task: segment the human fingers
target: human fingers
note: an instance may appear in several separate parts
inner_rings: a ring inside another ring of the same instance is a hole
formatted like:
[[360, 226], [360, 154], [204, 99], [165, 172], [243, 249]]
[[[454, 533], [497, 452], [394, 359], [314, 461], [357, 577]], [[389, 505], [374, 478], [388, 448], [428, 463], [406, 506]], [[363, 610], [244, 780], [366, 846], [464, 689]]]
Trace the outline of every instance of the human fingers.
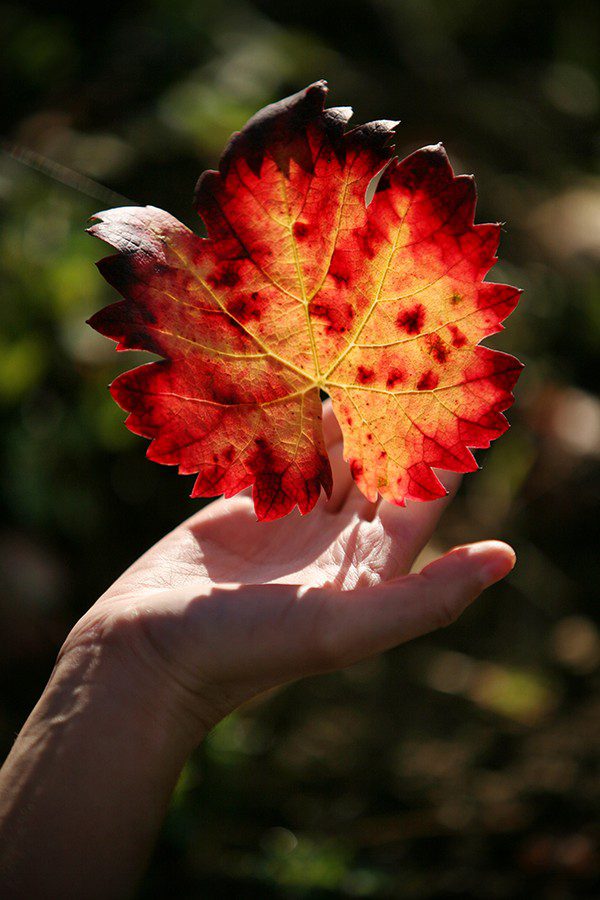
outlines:
[[345, 507], [350, 494], [359, 493], [354, 483], [349, 466], [343, 457], [343, 438], [340, 426], [334, 414], [331, 401], [327, 400], [323, 405], [323, 431], [332, 471], [333, 481], [333, 488], [331, 497], [325, 504], [325, 509], [328, 513], [337, 514]]
[[391, 539], [389, 565], [385, 574], [386, 580], [408, 573], [416, 558], [433, 534], [442, 515], [454, 498], [460, 485], [462, 476], [455, 472], [441, 471], [436, 473], [448, 492], [447, 496], [436, 500], [423, 502], [409, 500], [404, 507], [396, 506], [383, 500], [378, 507], [378, 516], [385, 531]]
[[454, 622], [484, 589], [506, 576], [515, 564], [515, 554], [511, 547], [499, 541], [484, 541], [454, 549], [428, 565], [418, 574], [411, 575], [386, 583], [345, 592], [331, 592], [326, 602], [315, 598], [322, 605], [324, 618], [318, 643], [332, 667], [340, 666], [380, 652]]

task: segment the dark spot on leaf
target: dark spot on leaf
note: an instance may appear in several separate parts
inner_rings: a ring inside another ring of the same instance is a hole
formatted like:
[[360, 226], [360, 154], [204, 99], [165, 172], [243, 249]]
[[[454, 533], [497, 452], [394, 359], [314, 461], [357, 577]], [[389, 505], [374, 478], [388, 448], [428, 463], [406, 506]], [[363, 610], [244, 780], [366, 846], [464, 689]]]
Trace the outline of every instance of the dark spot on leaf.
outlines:
[[419, 334], [423, 329], [425, 318], [425, 311], [423, 305], [418, 303], [408, 310], [401, 311], [398, 315], [396, 322], [398, 327], [403, 329], [409, 334]]
[[308, 225], [304, 223], [300, 222], [295, 222], [293, 226], [293, 233], [296, 238], [301, 239], [305, 238], [309, 233], [310, 230]]
[[367, 367], [360, 365], [358, 368], [356, 378], [357, 382], [361, 384], [366, 384], [371, 383], [374, 379], [375, 373], [373, 368]]
[[261, 310], [260, 297], [257, 292], [252, 292], [249, 296], [245, 297], [240, 295], [234, 298], [227, 306], [228, 312], [236, 319], [243, 324], [253, 319], [257, 321], [261, 319]]
[[353, 458], [350, 462], [351, 473], [354, 479], [358, 479], [363, 475], [364, 469], [363, 464], [359, 461]]
[[463, 332], [455, 325], [449, 325], [449, 329], [452, 335], [452, 345], [457, 349], [462, 347], [467, 343], [467, 339]]
[[439, 377], [433, 372], [429, 370], [421, 376], [418, 382], [417, 387], [418, 390], [432, 390], [436, 388], [439, 382]]
[[326, 333], [330, 334], [333, 333], [342, 334], [348, 331], [351, 327], [355, 312], [353, 307], [348, 303], [329, 304], [313, 300], [309, 304], [309, 314], [314, 317], [323, 319], [327, 322]]
[[405, 380], [405, 373], [401, 368], [395, 367], [390, 370], [386, 382], [386, 387], [391, 390], [392, 389]]
[[346, 284], [349, 282], [349, 272], [329, 270], [329, 274], [335, 281], [337, 285]]
[[368, 225], [355, 232], [355, 237], [361, 253], [368, 259], [373, 259], [376, 252], [373, 245], [373, 240], [375, 236], [371, 227]]
[[429, 351], [436, 361], [441, 364], [445, 362], [448, 356], [448, 349], [438, 334], [432, 334], [427, 340]]
[[336, 251], [333, 255], [328, 274], [335, 282], [337, 286], [348, 284], [351, 279], [352, 272], [346, 255]]
[[234, 267], [229, 266], [217, 273], [213, 273], [208, 276], [207, 280], [211, 286], [215, 288], [224, 287], [234, 287], [240, 280], [239, 272]]
[[248, 466], [251, 472], [256, 473], [262, 473], [269, 472], [270, 474], [274, 473], [274, 458], [273, 449], [270, 443], [264, 438], [256, 438], [254, 442], [256, 449], [248, 458]]
[[212, 390], [212, 398], [215, 403], [221, 404], [227, 406], [235, 405], [239, 403], [241, 398], [236, 388], [233, 384], [221, 385], [213, 385]]
[[246, 335], [246, 331], [239, 322], [234, 319], [230, 319], [228, 322], [228, 326], [236, 332], [241, 335]]
[[233, 460], [235, 454], [235, 450], [234, 446], [230, 444], [222, 451], [222, 455], [224, 460], [229, 463]]
[[462, 300], [462, 296], [459, 294], [455, 292], [456, 293], [453, 293], [450, 299], [451, 305], [455, 305], [459, 304]]

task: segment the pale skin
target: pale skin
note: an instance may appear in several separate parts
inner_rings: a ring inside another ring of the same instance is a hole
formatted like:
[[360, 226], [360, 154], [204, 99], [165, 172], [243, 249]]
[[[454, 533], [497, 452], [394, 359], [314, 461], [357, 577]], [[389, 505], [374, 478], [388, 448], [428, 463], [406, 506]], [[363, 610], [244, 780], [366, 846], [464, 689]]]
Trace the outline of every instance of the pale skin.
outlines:
[[179, 774], [189, 754], [217, 722], [242, 703], [267, 690], [299, 678], [344, 667], [453, 622], [484, 588], [504, 577], [514, 565], [514, 551], [500, 541], [485, 541], [451, 550], [416, 574], [408, 574], [459, 482], [455, 475], [444, 480], [451, 494], [447, 500], [396, 507], [369, 503], [356, 489], [343, 458], [340, 431], [329, 408], [325, 408], [324, 429], [334, 473], [334, 491], [330, 502], [323, 497], [307, 518], [294, 514], [273, 523], [256, 523], [250, 494], [215, 502], [175, 529], [127, 570], [91, 608], [68, 635], [47, 686], [18, 737], [0, 775], [0, 892], [4, 898], [83, 898], [131, 898], [144, 871]]

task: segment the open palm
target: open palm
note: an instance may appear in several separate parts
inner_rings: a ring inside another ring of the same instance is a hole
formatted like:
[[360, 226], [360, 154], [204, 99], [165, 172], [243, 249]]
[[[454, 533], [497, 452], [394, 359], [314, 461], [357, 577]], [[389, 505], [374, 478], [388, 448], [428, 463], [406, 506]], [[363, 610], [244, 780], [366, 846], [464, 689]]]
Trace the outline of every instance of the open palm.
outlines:
[[[155, 668], [158, 664], [190, 697], [199, 699], [201, 717], [215, 720], [255, 693], [297, 677], [346, 665], [453, 621], [484, 587], [504, 576], [514, 564], [514, 554], [507, 545], [490, 541], [454, 550], [427, 566], [419, 575], [408, 575], [415, 558], [429, 539], [448, 500], [410, 504], [405, 508], [369, 503], [356, 488], [342, 454], [341, 433], [328, 403], [324, 415], [324, 431], [335, 479], [332, 499], [323, 498], [305, 519], [296, 512], [272, 523], [257, 523], [249, 491], [229, 500], [218, 500], [182, 524], [150, 550], [121, 577], [88, 614], [120, 625], [114, 631]], [[458, 476], [450, 475], [445, 482], [450, 494], [457, 488]]]

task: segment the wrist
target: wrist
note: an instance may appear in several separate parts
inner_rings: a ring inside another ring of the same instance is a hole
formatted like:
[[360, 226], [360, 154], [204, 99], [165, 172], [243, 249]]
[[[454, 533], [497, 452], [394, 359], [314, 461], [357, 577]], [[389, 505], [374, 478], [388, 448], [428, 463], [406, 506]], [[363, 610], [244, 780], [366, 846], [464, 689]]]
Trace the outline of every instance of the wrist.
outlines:
[[18, 737], [0, 775], [0, 869], [9, 876], [16, 887], [11, 896], [84, 896], [89, 897], [130, 896], [145, 864], [181, 770], [191, 750], [204, 734], [196, 718], [194, 726], [183, 712], [175, 687], [152, 672], [130, 645], [123, 623], [107, 616], [108, 608], [88, 613], [73, 629], [62, 649], [46, 689]]
[[229, 710], [222, 710], [214, 691], [199, 689], [195, 683], [193, 687], [175, 674], [173, 666], [152, 636], [152, 630], [136, 606], [100, 600], [74, 626], [59, 653], [53, 677], [64, 683], [78, 683], [82, 680], [97, 693], [101, 694], [146, 732], [153, 732], [156, 738], [164, 737], [187, 756], [211, 729]]

